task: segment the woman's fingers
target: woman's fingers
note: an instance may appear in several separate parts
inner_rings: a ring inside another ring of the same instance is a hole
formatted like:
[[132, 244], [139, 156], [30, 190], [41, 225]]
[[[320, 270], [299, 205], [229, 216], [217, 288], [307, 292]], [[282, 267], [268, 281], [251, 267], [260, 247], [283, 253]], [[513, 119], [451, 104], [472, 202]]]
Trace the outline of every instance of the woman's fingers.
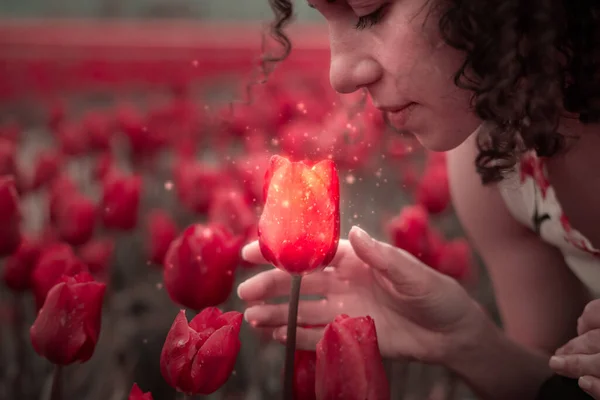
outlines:
[[[291, 275], [287, 272], [276, 269], [266, 271], [262, 272], [246, 280], [239, 285], [237, 291], [239, 297], [245, 301], [263, 301], [278, 297], [289, 295], [291, 287]], [[330, 268], [326, 268], [325, 270], [307, 275], [302, 278], [301, 287], [301, 294], [306, 295], [322, 295], [330, 292], [333, 288], [333, 277], [334, 271]]]
[[[270, 264], [263, 256], [260, 250], [259, 241], [253, 241], [243, 247], [241, 254], [243, 259], [248, 262], [255, 264]], [[348, 251], [353, 251], [347, 240], [341, 239], [339, 242], [335, 257], [329, 264], [331, 266], [338, 266], [343, 258], [348, 255]]]
[[[324, 328], [304, 328], [298, 327], [296, 331], [296, 349], [301, 350], [316, 350], [316, 346], [319, 341], [323, 336]], [[287, 325], [282, 327], [278, 328], [273, 331], [273, 338], [284, 345], [287, 339]]]
[[[244, 317], [248, 323], [255, 327], [280, 327], [288, 323], [289, 304], [271, 304], [259, 305], [248, 308], [244, 313]], [[329, 323], [341, 312], [340, 307], [324, 299], [325, 300], [301, 301], [299, 304], [297, 320], [299, 325], [325, 325]]]
[[600, 379], [596, 377], [592, 376], [584, 376], [578, 379], [578, 383], [581, 388], [589, 394], [596, 400], [600, 400]]
[[594, 329], [586, 333], [571, 340], [567, 344], [560, 348], [556, 351], [556, 355], [586, 354], [593, 354], [600, 353], [600, 329]]
[[577, 328], [578, 332], [578, 335], [582, 335], [588, 331], [595, 329], [600, 329], [600, 300], [595, 300], [588, 303], [585, 308], [581, 316], [578, 320], [578, 324]]
[[578, 378], [584, 376], [600, 376], [600, 354], [571, 354], [573, 355], [555, 356], [551, 357], [549, 366], [558, 374], [572, 378]]

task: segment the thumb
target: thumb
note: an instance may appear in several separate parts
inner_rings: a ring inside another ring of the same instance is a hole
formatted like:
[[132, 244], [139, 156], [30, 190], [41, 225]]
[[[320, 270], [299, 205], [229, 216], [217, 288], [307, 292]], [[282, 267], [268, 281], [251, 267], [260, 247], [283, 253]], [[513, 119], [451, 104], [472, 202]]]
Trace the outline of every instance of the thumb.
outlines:
[[379, 241], [374, 239], [366, 232], [357, 226], [353, 226], [349, 233], [349, 241], [352, 246], [355, 253], [361, 260], [390, 281], [400, 293], [412, 297], [422, 297], [431, 293], [433, 289], [433, 284], [437, 276], [435, 271], [424, 264], [414, 256], [404, 250]]

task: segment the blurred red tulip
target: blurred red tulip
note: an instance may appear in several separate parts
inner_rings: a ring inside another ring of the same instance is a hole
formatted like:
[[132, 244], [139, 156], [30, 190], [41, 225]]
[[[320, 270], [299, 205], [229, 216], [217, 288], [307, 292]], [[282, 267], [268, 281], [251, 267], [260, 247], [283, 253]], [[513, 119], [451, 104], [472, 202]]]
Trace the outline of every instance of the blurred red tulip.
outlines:
[[60, 196], [57, 199], [55, 213], [55, 224], [56, 230], [60, 238], [67, 243], [74, 246], [82, 245], [89, 241], [93, 236], [97, 214], [95, 204], [87, 197], [74, 191], [69, 194]]
[[311, 167], [302, 162], [292, 162], [280, 156], [273, 156], [265, 177], [264, 194], [266, 201], [258, 226], [258, 235], [261, 252], [268, 261], [278, 268], [293, 274], [306, 274], [325, 267], [333, 259], [338, 247], [340, 231], [340, 207], [339, 180], [334, 162], [328, 160], [322, 161]]
[[51, 182], [48, 195], [49, 196], [48, 203], [49, 220], [52, 225], [56, 225], [58, 216], [61, 212], [63, 200], [73, 195], [77, 195], [78, 193], [76, 185], [67, 175], [60, 175]]
[[440, 163], [426, 169], [418, 184], [416, 196], [418, 203], [423, 205], [430, 214], [437, 214], [441, 213], [447, 209], [450, 203], [451, 199], [449, 188], [447, 169], [445, 164]]
[[232, 188], [222, 188], [215, 191], [209, 212], [209, 221], [222, 224], [229, 228], [233, 234], [247, 239], [254, 230], [255, 232], [258, 220], [257, 215], [252, 205], [248, 200], [244, 193], [238, 189]]
[[160, 210], [152, 210], [148, 217], [148, 259], [153, 263], [159, 265], [163, 265], [164, 259], [169, 247], [178, 234], [178, 229], [174, 221], [166, 211]]
[[0, 138], [0, 176], [8, 175], [12, 175], [16, 179], [18, 175], [18, 170], [16, 162], [16, 153], [17, 149], [14, 143], [4, 138]]
[[31, 280], [31, 284], [37, 308], [39, 309], [44, 303], [45, 298], [52, 287], [58, 283], [63, 275], [69, 276], [73, 276], [83, 272], [88, 272], [86, 265], [76, 257], [71, 247], [63, 243], [56, 243], [48, 246], [42, 249], [32, 273]]
[[127, 231], [134, 229], [137, 223], [142, 184], [141, 176], [125, 176], [115, 172], [106, 177], [103, 183], [103, 194], [100, 209], [103, 223], [106, 228]]
[[89, 146], [89, 138], [81, 125], [73, 122], [67, 122], [62, 124], [61, 124], [56, 132], [57, 138], [59, 142], [62, 153], [69, 156], [81, 156], [88, 152]]
[[66, 105], [61, 100], [56, 100], [50, 104], [48, 115], [48, 126], [52, 131], [56, 131], [60, 125], [64, 122], [66, 114]]
[[233, 174], [237, 177], [238, 181], [242, 182], [248, 198], [252, 200], [255, 205], [261, 205], [264, 200], [263, 195], [264, 181], [264, 177], [270, 163], [270, 154], [260, 152], [245, 155], [236, 159], [232, 164]]
[[30, 189], [36, 190], [49, 184], [58, 176], [61, 168], [62, 160], [60, 153], [54, 150], [45, 150], [38, 154], [34, 162], [32, 179], [30, 185]]
[[284, 153], [294, 160], [316, 160], [325, 158], [333, 153], [336, 143], [336, 137], [323, 129], [322, 125], [308, 119], [299, 119], [286, 125], [279, 133], [279, 143]]
[[428, 213], [424, 207], [420, 205], [411, 205], [403, 208], [399, 215], [393, 218], [385, 227], [392, 244], [395, 246], [404, 250], [423, 261], [428, 257], [430, 249], [430, 234]]
[[100, 239], [96, 238], [88, 242], [78, 249], [79, 258], [86, 264], [90, 272], [98, 279], [103, 281], [107, 279], [107, 275], [110, 268], [111, 261], [114, 253], [115, 245], [113, 238], [106, 238]]
[[316, 400], [315, 386], [316, 374], [316, 352], [312, 351], [296, 350], [295, 354], [294, 379], [294, 400]]
[[150, 392], [144, 393], [139, 387], [136, 383], [134, 383], [128, 398], [128, 400], [153, 400], [153, 396]]
[[14, 121], [6, 121], [0, 125], [0, 138], [5, 139], [17, 145], [21, 138], [22, 131], [22, 127], [18, 122]]
[[92, 174], [92, 179], [98, 181], [104, 180], [107, 176], [113, 172], [116, 172], [116, 169], [112, 154], [110, 152], [106, 152], [100, 154], [96, 159], [93, 167]]
[[171, 299], [178, 304], [196, 310], [211, 306], [216, 306], [226, 301], [232, 291], [234, 280], [234, 273], [240, 259], [240, 253], [242, 242], [239, 238], [233, 236], [226, 228], [216, 224], [206, 225], [195, 224], [190, 226], [176, 239], [172, 242], [164, 261], [164, 283]]
[[11, 290], [19, 292], [25, 291], [31, 288], [31, 280], [32, 272], [41, 251], [40, 244], [37, 240], [27, 236], [23, 236], [20, 244], [15, 253], [8, 257], [5, 261], [3, 273], [3, 279], [5, 283]]
[[390, 399], [390, 389], [383, 363], [379, 350], [375, 325], [371, 317], [365, 317], [351, 318], [342, 314], [326, 327], [323, 336], [317, 345], [316, 358], [316, 399], [321, 400], [335, 400], [339, 399], [352, 400], [385, 400]]
[[232, 372], [241, 346], [239, 336], [243, 314], [235, 311], [224, 313], [217, 309], [211, 307], [205, 309], [201, 312], [188, 323], [184, 310], [180, 311], [173, 324], [165, 341], [161, 354], [160, 362], [162, 375], [169, 385], [179, 391], [190, 395], [197, 394], [209, 394], [214, 392], [226, 382]]
[[93, 150], [102, 151], [109, 151], [111, 148], [111, 142], [114, 131], [114, 126], [113, 121], [109, 116], [109, 115], [100, 111], [89, 111], [83, 118], [82, 122], [83, 126], [83, 131], [88, 135], [90, 148]]
[[21, 240], [20, 226], [21, 214], [18, 195], [13, 176], [0, 176], [0, 257], [9, 255], [16, 251], [20, 244]]
[[466, 239], [461, 238], [445, 243], [438, 256], [437, 266], [435, 268], [440, 272], [460, 281], [464, 281], [472, 277], [473, 271], [472, 251]]
[[99, 337], [101, 326], [102, 303], [105, 291], [106, 285], [94, 281], [88, 273], [83, 273], [72, 277], [64, 277], [51, 289], [30, 330], [31, 341], [36, 352], [41, 356], [58, 365], [67, 365], [77, 362], [84, 362], [90, 359], [94, 352]]
[[202, 214], [208, 212], [214, 191], [219, 185], [223, 184], [224, 174], [215, 168], [211, 166], [195, 161], [180, 159], [176, 164], [174, 168], [174, 183], [179, 201], [190, 211]]

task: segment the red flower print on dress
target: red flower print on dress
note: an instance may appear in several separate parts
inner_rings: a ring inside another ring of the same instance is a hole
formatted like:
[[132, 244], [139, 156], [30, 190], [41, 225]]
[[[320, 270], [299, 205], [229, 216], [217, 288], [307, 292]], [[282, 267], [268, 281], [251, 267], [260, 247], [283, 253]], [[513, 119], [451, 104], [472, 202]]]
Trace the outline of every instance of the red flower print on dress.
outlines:
[[563, 212], [560, 217], [560, 222], [565, 232], [565, 240], [574, 246], [579, 249], [600, 258], [600, 250], [595, 249], [586, 239], [582, 237], [580, 233], [575, 230], [573, 230], [567, 216]]
[[528, 176], [529, 177], [533, 178], [535, 183], [539, 188], [541, 192], [542, 198], [545, 198], [547, 191], [550, 187], [550, 183], [545, 173], [543, 159], [538, 157], [533, 153], [531, 152], [526, 154], [521, 158], [520, 165], [520, 179], [522, 184]]

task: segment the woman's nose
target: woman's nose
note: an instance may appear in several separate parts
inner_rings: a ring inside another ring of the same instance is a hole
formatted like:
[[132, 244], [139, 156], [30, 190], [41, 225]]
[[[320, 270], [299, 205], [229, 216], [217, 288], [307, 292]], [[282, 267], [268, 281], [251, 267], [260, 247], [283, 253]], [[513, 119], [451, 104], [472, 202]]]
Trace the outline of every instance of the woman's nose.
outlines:
[[340, 93], [346, 94], [351, 93], [363, 87], [367, 87], [381, 79], [382, 71], [382, 67], [376, 60], [369, 56], [360, 52], [359, 49], [346, 45], [341, 49], [335, 49], [332, 45], [331, 52], [330, 75], [330, 82], [333, 89]]

